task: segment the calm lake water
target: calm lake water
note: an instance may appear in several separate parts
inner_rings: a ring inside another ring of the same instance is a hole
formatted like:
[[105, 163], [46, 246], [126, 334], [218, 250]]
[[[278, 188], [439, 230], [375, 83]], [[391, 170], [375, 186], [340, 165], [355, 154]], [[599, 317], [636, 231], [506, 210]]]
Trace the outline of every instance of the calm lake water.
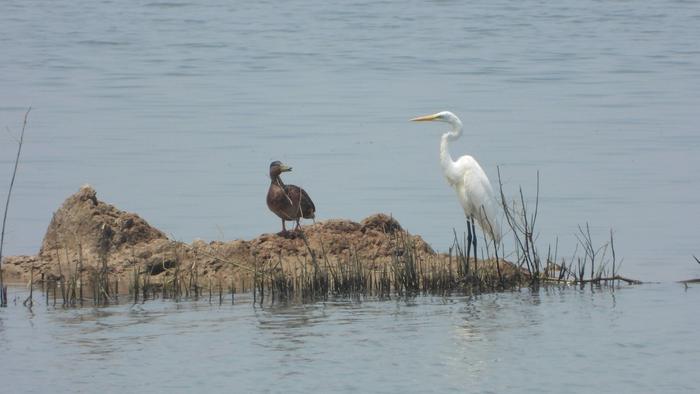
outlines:
[[[0, 309], [0, 352], [3, 356], [0, 381], [22, 392], [100, 392], [104, 393], [143, 392], [365, 392], [550, 393], [573, 392], [619, 393], [624, 392], [659, 393], [697, 392], [700, 357], [697, 335], [700, 288], [673, 284], [602, 290], [554, 289], [483, 295], [476, 297], [417, 298], [408, 300], [350, 302], [341, 300], [306, 305], [253, 307], [249, 295], [238, 296], [236, 305], [211, 305], [207, 302], [148, 301], [144, 304], [65, 310], [37, 305], [32, 312], [18, 305]], [[11, 289], [20, 299], [27, 294]]]
[[420, 298], [410, 301], [330, 302], [310, 305], [254, 309], [244, 298], [236, 306], [164, 302], [75, 310], [11, 307], [0, 311], [0, 347], [3, 358], [0, 379], [26, 391], [91, 391], [109, 381], [108, 391], [308, 391], [607, 392], [696, 391], [698, 287], [686, 290], [670, 281], [700, 276], [691, 254], [700, 254], [700, 3], [689, 1], [348, 1], [340, 5], [324, 1], [58, 1], [4, 0], [0, 6], [0, 191], [6, 191], [24, 111], [33, 106], [8, 221], [5, 254], [35, 254], [54, 210], [84, 183], [92, 183], [101, 199], [139, 214], [174, 238], [185, 241], [248, 238], [279, 230], [279, 221], [265, 206], [268, 164], [279, 159], [295, 167], [285, 180], [306, 187], [316, 203], [319, 219], [344, 218], [359, 220], [375, 212], [392, 213], [409, 231], [423, 235], [437, 250], [447, 250], [454, 229], [464, 230], [462, 212], [441, 174], [437, 155], [441, 126], [409, 123], [411, 117], [448, 109], [462, 117], [466, 135], [452, 146], [453, 156], [469, 153], [478, 159], [495, 184], [498, 165], [510, 197], [520, 185], [533, 198], [537, 172], [541, 173], [540, 241], [543, 249], [558, 237], [560, 257], [574, 254], [576, 226], [590, 222], [594, 242], [602, 243], [613, 229], [623, 273], [631, 277], [664, 283], [610, 291], [560, 290], [498, 294], [473, 298]]
[[[361, 219], [375, 212], [392, 213], [408, 230], [422, 235], [438, 250], [448, 249], [453, 228], [464, 231], [463, 215], [454, 194], [443, 179], [438, 162], [439, 137], [445, 126], [409, 123], [413, 116], [449, 109], [463, 118], [466, 137], [452, 145], [453, 156], [472, 153], [496, 183], [496, 166], [501, 166], [507, 193], [514, 197], [520, 184], [532, 198], [538, 169], [541, 173], [540, 239], [544, 248], [559, 236], [561, 255], [573, 255], [577, 225], [590, 222], [595, 242], [602, 243], [613, 228], [626, 274], [648, 280], [683, 279], [700, 274], [691, 254], [700, 254], [700, 110], [700, 4], [687, 1], [433, 1], [355, 1], [337, 5], [322, 1], [233, 3], [229, 1], [68, 1], [3, 1], [0, 7], [0, 126], [17, 135], [26, 106], [33, 105], [24, 154], [9, 217], [6, 254], [36, 253], [53, 211], [85, 182], [94, 185], [101, 199], [137, 213], [178, 240], [250, 238], [281, 227], [264, 203], [269, 162], [278, 158], [295, 167], [285, 180], [305, 186], [316, 202], [319, 219], [340, 218]], [[0, 185], [7, 185], [16, 147], [11, 135], [0, 131]]]

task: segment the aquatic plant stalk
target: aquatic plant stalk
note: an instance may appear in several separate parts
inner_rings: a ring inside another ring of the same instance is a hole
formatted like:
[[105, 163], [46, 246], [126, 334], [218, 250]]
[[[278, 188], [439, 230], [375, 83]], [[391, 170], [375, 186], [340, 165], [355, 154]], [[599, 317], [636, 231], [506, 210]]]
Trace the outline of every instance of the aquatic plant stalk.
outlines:
[[18, 148], [13, 171], [5, 205], [5, 208], [3, 216], [2, 228], [0, 234], [0, 306], [4, 307], [7, 305], [6, 292], [3, 280], [2, 267], [2, 253], [4, 244], [4, 240], [7, 216], [13, 187], [15, 181], [18, 165], [23, 144], [23, 139], [27, 123], [29, 113], [31, 110], [31, 105], [25, 114], [21, 133], [18, 142]]

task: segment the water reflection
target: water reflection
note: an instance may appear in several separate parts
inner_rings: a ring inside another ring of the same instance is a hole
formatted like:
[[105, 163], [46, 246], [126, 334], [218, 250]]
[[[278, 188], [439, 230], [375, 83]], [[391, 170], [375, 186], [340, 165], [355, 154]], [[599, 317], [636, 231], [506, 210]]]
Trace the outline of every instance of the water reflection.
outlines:
[[[419, 297], [390, 300], [332, 300], [306, 305], [280, 305], [253, 308], [250, 295], [239, 295], [240, 304], [219, 306], [203, 302], [150, 301], [145, 304], [76, 309], [36, 307], [30, 320], [25, 309], [15, 305], [0, 311], [0, 349], [15, 361], [0, 371], [0, 380], [9, 378], [31, 386], [38, 375], [52, 369], [52, 388], [63, 391], [97, 382], [112, 382], [115, 377], [128, 377], [128, 382], [115, 384], [119, 390], [137, 385], [151, 391], [166, 387], [197, 387], [217, 391], [234, 386], [243, 391], [277, 391], [282, 380], [288, 393], [308, 390], [410, 392], [438, 391], [472, 392], [541, 391], [541, 371], [558, 371], [547, 378], [554, 387], [569, 387], [569, 382], [581, 373], [593, 373], [613, 391], [640, 390], [660, 384], [672, 389], [691, 386], [691, 375], [678, 373], [700, 360], [694, 329], [699, 323], [695, 308], [700, 300], [700, 292], [687, 291], [681, 287], [655, 285], [615, 289], [549, 288], [465, 297]], [[157, 360], [144, 375], [143, 360]], [[152, 381], [151, 376], [164, 377], [167, 383]], [[665, 374], [654, 372], [674, 368]]]

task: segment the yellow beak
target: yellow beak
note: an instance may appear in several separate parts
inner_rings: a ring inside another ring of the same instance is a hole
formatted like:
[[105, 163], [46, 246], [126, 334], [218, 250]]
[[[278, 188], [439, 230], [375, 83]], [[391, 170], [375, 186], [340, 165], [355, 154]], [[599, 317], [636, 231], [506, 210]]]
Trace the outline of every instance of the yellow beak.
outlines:
[[412, 121], [431, 121], [435, 120], [438, 116], [438, 114], [434, 114], [432, 115], [428, 115], [417, 117], [409, 120]]
[[281, 165], [280, 167], [280, 171], [283, 172], [287, 172], [292, 171], [292, 167], [290, 167], [285, 165]]

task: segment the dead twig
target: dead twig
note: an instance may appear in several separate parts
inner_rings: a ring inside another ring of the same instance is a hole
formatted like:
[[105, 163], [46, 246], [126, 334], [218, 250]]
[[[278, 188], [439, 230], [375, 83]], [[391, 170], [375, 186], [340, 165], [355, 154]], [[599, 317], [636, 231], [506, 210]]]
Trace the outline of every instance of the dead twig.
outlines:
[[546, 282], [550, 282], [566, 284], [574, 285], [574, 284], [578, 285], [592, 283], [597, 283], [617, 281], [621, 281], [625, 282], [629, 284], [643, 284], [644, 282], [638, 280], [625, 277], [618, 275], [607, 277], [598, 277], [587, 279], [579, 279], [569, 280], [546, 277], [540, 279]]
[[[210, 254], [201, 250], [197, 250], [197, 252], [203, 255], [220, 261], [246, 270], [252, 273], [257, 273], [256, 269], [251, 268], [247, 266], [240, 264], [213, 254]], [[191, 246], [182, 242], [182, 246], [189, 249], [193, 251], [196, 250]]]

